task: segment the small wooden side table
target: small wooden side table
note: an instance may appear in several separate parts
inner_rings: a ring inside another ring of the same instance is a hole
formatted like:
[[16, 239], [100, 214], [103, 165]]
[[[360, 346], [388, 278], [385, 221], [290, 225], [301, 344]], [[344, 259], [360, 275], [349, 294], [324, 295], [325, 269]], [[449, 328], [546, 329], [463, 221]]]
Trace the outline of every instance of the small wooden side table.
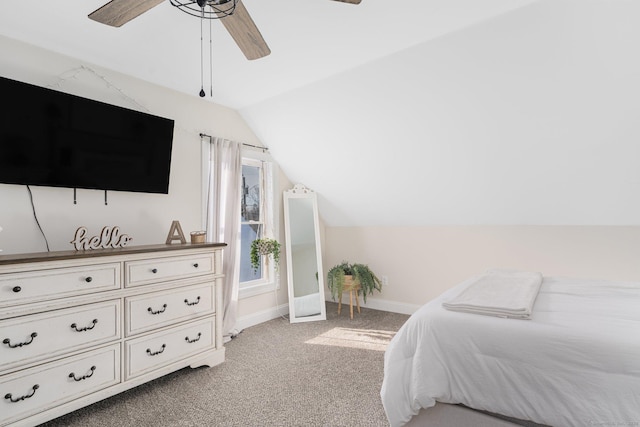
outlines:
[[339, 300], [338, 309], [339, 316], [341, 312], [342, 298], [342, 292], [349, 291], [350, 311], [350, 319], [353, 319], [353, 305], [354, 293], [358, 313], [361, 313], [359, 302], [358, 290], [362, 289], [359, 282], [354, 282], [352, 276], [347, 275], [345, 278], [345, 282], [342, 291], [338, 296], [338, 302]]

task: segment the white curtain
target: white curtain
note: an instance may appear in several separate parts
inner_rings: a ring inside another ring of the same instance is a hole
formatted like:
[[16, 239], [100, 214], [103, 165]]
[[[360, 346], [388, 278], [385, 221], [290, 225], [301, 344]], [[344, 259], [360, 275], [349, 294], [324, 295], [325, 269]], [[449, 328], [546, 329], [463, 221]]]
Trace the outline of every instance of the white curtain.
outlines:
[[276, 222], [274, 202], [275, 200], [275, 193], [273, 178], [273, 165], [270, 156], [263, 155], [263, 158], [267, 158], [269, 160], [263, 162], [263, 168], [266, 179], [265, 180], [265, 191], [264, 204], [265, 210], [263, 213], [266, 226], [265, 233], [265, 237], [277, 239], [276, 230]]
[[218, 242], [223, 242], [228, 245], [223, 252], [223, 272], [225, 276], [223, 292], [223, 332], [226, 342], [237, 334], [236, 326], [239, 285], [240, 227], [242, 168], [241, 144], [236, 142], [220, 138], [210, 137], [208, 172], [208, 186], [206, 208], [206, 223], [207, 241]]

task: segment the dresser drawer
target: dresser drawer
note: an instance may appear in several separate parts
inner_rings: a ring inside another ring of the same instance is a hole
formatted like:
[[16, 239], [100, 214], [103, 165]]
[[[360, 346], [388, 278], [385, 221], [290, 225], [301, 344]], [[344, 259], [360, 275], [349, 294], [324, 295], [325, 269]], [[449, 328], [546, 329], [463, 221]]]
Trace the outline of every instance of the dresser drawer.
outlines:
[[127, 262], [125, 264], [125, 270], [126, 282], [125, 286], [130, 287], [165, 281], [199, 276], [214, 273], [214, 253], [193, 255], [169, 257]]
[[215, 347], [215, 322], [212, 317], [204, 320], [192, 322], [186, 325], [129, 341], [125, 344], [126, 352], [126, 379], [134, 377], [164, 366], [188, 356]]
[[214, 283], [175, 289], [170, 291], [158, 292], [126, 298], [125, 305], [127, 323], [126, 332], [127, 336], [159, 328], [170, 324], [193, 319], [208, 313], [213, 313], [215, 306], [215, 291]]
[[120, 299], [106, 302], [59, 310], [0, 321], [0, 371], [85, 348], [102, 344], [120, 338]]
[[0, 275], [0, 306], [9, 306], [17, 304], [85, 294], [118, 289], [121, 287], [121, 271], [119, 263], [113, 263], [79, 267], [46, 269], [28, 272], [4, 274]]
[[105, 348], [89, 352], [59, 361], [46, 364], [0, 378], [0, 396], [3, 400], [0, 404], [0, 425], [4, 425], [110, 386], [120, 382], [120, 345], [116, 344]]

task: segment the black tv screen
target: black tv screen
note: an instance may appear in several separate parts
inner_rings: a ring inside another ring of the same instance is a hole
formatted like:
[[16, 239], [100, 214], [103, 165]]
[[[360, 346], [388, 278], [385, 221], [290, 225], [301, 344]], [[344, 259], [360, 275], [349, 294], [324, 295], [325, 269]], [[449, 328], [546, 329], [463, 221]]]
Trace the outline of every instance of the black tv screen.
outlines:
[[168, 193], [174, 121], [169, 119], [108, 104], [0, 77], [0, 97], [4, 106], [4, 113], [0, 114], [0, 183], [156, 193]]

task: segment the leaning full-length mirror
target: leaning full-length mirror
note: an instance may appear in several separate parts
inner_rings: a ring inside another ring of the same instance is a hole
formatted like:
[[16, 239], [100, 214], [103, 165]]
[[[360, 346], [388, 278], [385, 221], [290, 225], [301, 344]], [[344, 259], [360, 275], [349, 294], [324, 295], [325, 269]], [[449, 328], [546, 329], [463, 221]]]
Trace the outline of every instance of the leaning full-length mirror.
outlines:
[[326, 319], [326, 314], [324, 290], [324, 278], [322, 266], [320, 232], [316, 194], [312, 191], [299, 184], [292, 189], [284, 192], [284, 210], [287, 266], [290, 322], [301, 322]]

